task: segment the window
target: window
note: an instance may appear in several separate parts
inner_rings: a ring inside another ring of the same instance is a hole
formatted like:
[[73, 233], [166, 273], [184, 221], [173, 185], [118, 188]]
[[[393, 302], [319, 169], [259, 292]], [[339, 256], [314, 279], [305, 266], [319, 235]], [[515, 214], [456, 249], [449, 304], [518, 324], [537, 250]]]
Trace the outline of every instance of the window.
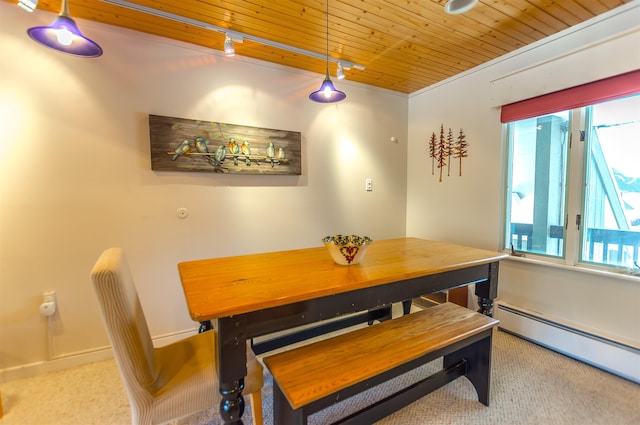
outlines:
[[[570, 264], [582, 263], [611, 268], [640, 269], [640, 94], [640, 71], [624, 75], [633, 87], [629, 90], [628, 86], [620, 92], [599, 88], [582, 99], [569, 92], [561, 92], [503, 107], [502, 119], [506, 126], [508, 153], [506, 192], [505, 248], [564, 261]], [[589, 92], [582, 87], [581, 93]]]
[[638, 252], [640, 248], [640, 95], [586, 107], [586, 144], [587, 154], [585, 195], [581, 241], [581, 261], [599, 264], [605, 264], [627, 268], [640, 268]]
[[565, 112], [517, 121], [508, 124], [510, 154], [510, 180], [508, 186], [508, 210], [509, 238], [507, 248], [513, 247], [517, 250], [557, 257], [564, 257], [564, 232], [566, 213], [566, 189], [570, 118], [570, 112]]

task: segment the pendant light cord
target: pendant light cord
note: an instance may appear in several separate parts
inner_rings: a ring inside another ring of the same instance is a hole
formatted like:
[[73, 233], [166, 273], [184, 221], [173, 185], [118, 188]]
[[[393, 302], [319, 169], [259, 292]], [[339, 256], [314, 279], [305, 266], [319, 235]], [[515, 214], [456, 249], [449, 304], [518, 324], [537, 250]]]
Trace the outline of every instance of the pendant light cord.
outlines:
[[329, 34], [328, 26], [329, 24], [329, 9], [328, 4], [329, 0], [327, 0], [326, 3], [326, 72], [327, 78], [329, 75], [329, 71], [328, 66], [329, 60], [328, 62], [329, 53], [328, 55], [329, 47], [329, 38], [328, 40]]
[[59, 14], [61, 16], [69, 17], [70, 15], [69, 11], [68, 2], [67, 0], [63, 0], [61, 11]]
[[328, 65], [329, 61], [329, 11], [328, 0], [326, 0], [326, 72], [326, 76], [319, 89], [310, 94], [309, 98], [313, 101], [321, 103], [331, 103], [338, 102], [346, 98], [346, 94], [335, 88], [330, 78]]

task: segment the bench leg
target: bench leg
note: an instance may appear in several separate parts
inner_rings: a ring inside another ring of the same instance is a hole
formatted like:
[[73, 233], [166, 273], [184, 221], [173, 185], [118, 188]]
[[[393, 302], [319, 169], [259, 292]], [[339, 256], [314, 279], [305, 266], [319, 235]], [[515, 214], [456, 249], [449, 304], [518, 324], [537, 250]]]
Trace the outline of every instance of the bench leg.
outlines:
[[403, 302], [402, 300], [403, 315], [411, 314], [410, 313], [412, 304], [412, 300], [404, 300]]
[[486, 337], [468, 346], [448, 355], [444, 356], [443, 365], [445, 369], [463, 359], [467, 359], [467, 371], [465, 375], [473, 385], [477, 393], [479, 402], [483, 403], [484, 405], [489, 406], [491, 365], [492, 330], [491, 329]]
[[274, 424], [283, 425], [307, 425], [307, 418], [304, 413], [303, 409], [293, 410], [276, 382], [274, 380], [273, 387], [273, 410]]

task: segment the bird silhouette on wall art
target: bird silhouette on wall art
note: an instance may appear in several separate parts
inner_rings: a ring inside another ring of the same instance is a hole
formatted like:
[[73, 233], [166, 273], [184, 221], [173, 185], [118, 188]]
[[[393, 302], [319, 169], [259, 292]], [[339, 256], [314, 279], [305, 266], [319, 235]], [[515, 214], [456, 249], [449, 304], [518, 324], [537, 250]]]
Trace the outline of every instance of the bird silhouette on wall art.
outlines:
[[226, 156], [226, 150], [225, 146], [221, 144], [217, 148], [214, 154], [214, 161], [216, 166], [219, 166], [222, 162]]
[[240, 149], [243, 155], [245, 155], [246, 161], [246, 165], [249, 166], [251, 165], [251, 161], [250, 156], [251, 152], [250, 147], [250, 145], [246, 140], [242, 142]]
[[230, 138], [228, 144], [229, 152], [232, 156], [233, 154], [234, 161], [234, 165], [238, 166], [238, 156], [236, 156], [240, 153], [240, 149], [236, 142], [235, 138]]
[[183, 140], [185, 141], [181, 142], [179, 146], [174, 150], [174, 154], [172, 158], [175, 161], [180, 155], [188, 153], [190, 150], [190, 144], [189, 140]]
[[267, 145], [266, 150], [266, 157], [270, 162], [272, 167], [274, 167], [274, 160], [276, 156], [275, 148], [273, 144], [271, 142]]
[[203, 153], [209, 153], [208, 146], [209, 141], [204, 139], [202, 136], [199, 136], [195, 137], [195, 145], [198, 152]]

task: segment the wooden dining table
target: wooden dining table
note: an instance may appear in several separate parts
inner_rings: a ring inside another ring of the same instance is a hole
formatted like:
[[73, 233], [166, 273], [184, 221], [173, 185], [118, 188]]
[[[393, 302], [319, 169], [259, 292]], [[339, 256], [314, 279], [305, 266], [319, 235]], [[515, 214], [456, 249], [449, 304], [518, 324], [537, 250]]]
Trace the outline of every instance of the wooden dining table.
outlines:
[[219, 383], [221, 396], [220, 413], [226, 424], [241, 424], [244, 407], [242, 392], [246, 372], [247, 340], [315, 323], [318, 327], [290, 333], [300, 337], [281, 336], [256, 347], [256, 352], [262, 352], [306, 338], [360, 322], [390, 319], [391, 305], [402, 302], [406, 314], [413, 298], [474, 283], [480, 312], [492, 316], [493, 302], [497, 295], [499, 262], [508, 256], [504, 253], [415, 238], [397, 238], [373, 241], [360, 264], [347, 266], [335, 264], [325, 247], [319, 247], [181, 262], [178, 269], [191, 318], [204, 324], [215, 320], [218, 334]]

